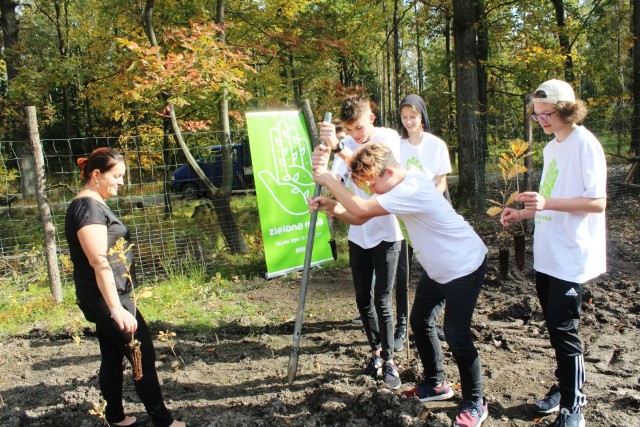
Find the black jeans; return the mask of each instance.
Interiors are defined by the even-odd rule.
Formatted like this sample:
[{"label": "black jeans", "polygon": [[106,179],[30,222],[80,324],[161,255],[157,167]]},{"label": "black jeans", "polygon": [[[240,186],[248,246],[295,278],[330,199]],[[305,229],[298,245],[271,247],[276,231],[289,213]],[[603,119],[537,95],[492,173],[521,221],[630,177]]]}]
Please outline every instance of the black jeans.
[{"label": "black jeans", "polygon": [[555,351],[557,364],[556,374],[560,389],[561,397],[560,406],[571,408],[574,412],[587,401],[582,391],[585,380],[585,373],[583,349],[578,331],[583,289],[583,284],[569,282],[537,271],[535,275],[537,293],[545,320],[551,344]]},{"label": "black jeans", "polygon": [[398,260],[395,284],[396,308],[396,330],[406,330],[408,314],[408,287],[411,265],[411,261],[413,253],[413,248],[407,244],[406,240],[402,240],[400,252]]},{"label": "black jeans", "polygon": [[431,279],[424,270],[417,285],[415,298],[410,317],[410,321],[416,343],[416,347],[423,365],[425,383],[438,384],[444,381],[445,375],[443,367],[441,345],[437,335],[436,322],[446,303],[444,318],[444,330],[447,342],[456,362],[460,375],[463,400],[479,401],[483,396],[483,387],[480,358],[472,338],[471,329],[472,317],[486,272],[487,264],[485,260],[476,271],[445,284],[441,284]]},{"label": "black jeans", "polygon": [[[101,298],[90,303],[78,301],[79,306],[88,320],[96,324],[96,330],[101,352],[101,362],[99,374],[99,381],[101,392],[107,403],[105,412],[106,420],[111,423],[121,422],[125,417],[122,399],[123,373],[122,361],[124,356],[131,360],[128,344],[131,340],[131,335],[121,331],[117,324],[110,316],[110,312],[103,298]],[[142,358],[142,378],[134,383],[136,391],[156,427],[167,427],[174,421],[164,403],[155,366],[155,352],[149,330],[139,310],[135,313],[138,326],[134,336],[140,343]],[[128,294],[120,296],[120,301],[124,308],[133,313],[133,303]]]},{"label": "black jeans", "polygon": [[[374,352],[381,348],[381,357],[386,361],[392,360],[393,355],[394,322],[393,320],[392,291],[395,279],[401,241],[391,242],[384,241],[372,248],[365,249],[349,240],[349,260],[356,297],[356,302],[370,346]],[[376,281],[371,283],[375,271]]]}]

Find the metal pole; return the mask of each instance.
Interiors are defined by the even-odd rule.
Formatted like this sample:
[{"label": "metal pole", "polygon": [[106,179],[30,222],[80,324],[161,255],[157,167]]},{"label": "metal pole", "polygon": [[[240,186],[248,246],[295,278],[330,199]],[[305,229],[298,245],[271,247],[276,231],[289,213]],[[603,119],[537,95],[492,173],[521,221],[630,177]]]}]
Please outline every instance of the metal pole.
[{"label": "metal pole", "polygon": [[[292,385],[297,372],[299,353],[299,346],[301,334],[304,311],[309,275],[318,211],[313,211],[311,215],[306,248],[300,292],[299,301],[293,337],[293,343],[288,366],[288,379],[289,385]],[[304,100],[302,106],[308,131],[314,148],[320,143],[318,137],[314,119],[308,100]],[[314,197],[320,196],[321,186],[316,184],[314,188]],[[327,112],[324,117],[324,122],[331,122],[331,113]]]}]

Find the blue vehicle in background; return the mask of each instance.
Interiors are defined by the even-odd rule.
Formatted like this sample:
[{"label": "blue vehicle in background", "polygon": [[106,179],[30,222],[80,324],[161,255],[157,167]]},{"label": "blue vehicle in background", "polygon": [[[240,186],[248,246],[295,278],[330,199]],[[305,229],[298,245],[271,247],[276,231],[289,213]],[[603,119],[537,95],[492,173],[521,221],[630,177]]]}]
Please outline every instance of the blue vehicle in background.
[{"label": "blue vehicle in background", "polygon": [[[245,190],[254,188],[253,174],[250,155],[247,145],[238,143],[232,145],[232,171],[233,175],[232,190]],[[207,190],[205,185],[188,163],[177,168],[171,178],[172,187],[175,192],[190,200],[203,196]],[[196,161],[206,176],[210,179],[214,186],[220,187],[222,183],[222,145],[214,145],[199,149],[198,153],[195,157]]]}]

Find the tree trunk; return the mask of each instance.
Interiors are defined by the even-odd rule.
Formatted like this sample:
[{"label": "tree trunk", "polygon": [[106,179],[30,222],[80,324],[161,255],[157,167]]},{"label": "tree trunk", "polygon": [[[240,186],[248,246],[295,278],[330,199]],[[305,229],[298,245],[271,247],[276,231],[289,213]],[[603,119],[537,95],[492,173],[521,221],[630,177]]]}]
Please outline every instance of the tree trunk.
[{"label": "tree trunk", "polygon": [[418,83],[418,92],[420,96],[424,98],[424,64],[422,56],[422,43],[420,29],[418,2],[414,6],[415,21],[416,33],[416,49],[417,61]]},{"label": "tree trunk", "polygon": [[488,128],[487,123],[488,101],[488,78],[485,66],[483,65],[489,58],[489,33],[485,11],[484,0],[475,0],[475,14],[478,31],[477,37],[478,51],[478,83],[479,101],[480,141],[485,164],[488,158]]},{"label": "tree trunk", "polygon": [[3,36],[3,42],[8,79],[11,80],[18,75],[18,66],[19,56],[12,50],[19,39],[19,35],[20,21],[16,9],[19,4],[19,0],[0,0],[0,26]]},{"label": "tree trunk", "polygon": [[[215,208],[219,223],[226,241],[230,249],[231,253],[248,253],[248,247],[235,221],[230,205],[231,198],[230,198],[233,180],[233,153],[229,121],[227,92],[225,88],[222,94],[219,103],[219,115],[224,134],[223,155],[223,185],[221,190],[217,192],[212,200]],[[225,21],[224,14],[225,0],[217,0],[217,23],[223,27]],[[222,43],[226,43],[226,36],[223,30],[218,33],[218,38]],[[297,86],[294,78],[294,88]],[[291,65],[293,74],[293,62]],[[290,60],[293,61],[293,55]]]},{"label": "tree trunk", "polygon": [[[447,111],[447,134],[451,135],[455,128],[455,120],[452,107],[455,105],[454,84],[455,73],[453,69],[453,57],[451,45],[451,35],[452,31],[451,26],[451,16],[447,14],[444,34],[445,40],[446,72],[448,94]],[[452,166],[458,163],[458,147],[449,143],[450,160],[451,158]]]},{"label": "tree trunk", "polygon": [[484,171],[484,155],[482,151],[481,130],[479,116],[478,60],[477,56],[476,19],[473,0],[453,0],[454,24],[455,58],[455,75],[457,115],[456,120],[459,139],[459,173],[458,198],[459,206],[463,208],[476,208],[483,209],[485,204]]},{"label": "tree trunk", "polygon": [[[630,145],[630,149],[634,155],[640,155],[640,0],[633,0],[633,21],[632,25],[633,37],[633,77],[632,81],[633,89],[633,116],[631,125],[632,133],[632,137]],[[638,182],[640,174],[636,174],[636,182]]]},{"label": "tree trunk", "polygon": [[394,0],[393,23],[393,51],[394,73],[394,83],[393,88],[394,88],[392,105],[390,109],[390,127],[395,128],[397,127],[397,120],[398,114],[397,110],[400,99],[401,66],[400,49],[399,19],[398,14],[399,4],[399,0]]},{"label": "tree trunk", "polygon": [[[0,0],[0,27],[2,30],[8,81],[7,86],[11,87],[11,81],[19,74],[20,57],[19,53],[13,50],[18,42],[19,38],[20,19],[16,9],[20,2],[16,0]],[[15,123],[13,139],[16,141],[15,150],[18,159],[20,174],[21,193],[25,199],[34,199],[36,196],[36,181],[33,154],[28,141],[26,125],[23,123]],[[23,106],[17,103],[24,103],[24,99],[9,106],[17,112],[21,111]]]},{"label": "tree trunk", "polygon": [[558,38],[561,51],[565,58],[565,80],[572,83],[575,79],[571,51],[571,43],[567,31],[564,11],[565,11],[563,0],[551,0],[553,5],[556,18],[556,23],[558,27]]},{"label": "tree trunk", "polygon": [[[170,197],[171,191],[170,178],[170,174],[167,167],[163,167],[163,179],[164,201],[164,216],[166,220],[172,216],[172,202]],[[166,165],[175,164],[172,160],[170,152],[171,145],[170,138],[171,123],[169,119],[165,117],[163,120],[163,164]]]}]

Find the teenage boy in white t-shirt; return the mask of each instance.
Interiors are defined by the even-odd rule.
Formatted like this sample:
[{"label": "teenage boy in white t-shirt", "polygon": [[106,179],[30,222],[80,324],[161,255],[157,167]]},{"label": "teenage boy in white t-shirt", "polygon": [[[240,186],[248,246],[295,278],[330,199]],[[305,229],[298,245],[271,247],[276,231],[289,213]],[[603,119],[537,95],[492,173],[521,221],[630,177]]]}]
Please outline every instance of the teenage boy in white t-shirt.
[{"label": "teenage boy in white t-shirt", "polygon": [[445,304],[444,325],[446,340],[457,364],[460,376],[463,402],[453,425],[461,427],[479,427],[489,414],[483,394],[480,358],[472,339],[471,326],[472,317],[486,271],[487,248],[473,229],[452,207],[427,176],[414,167],[406,170],[399,165],[392,151],[383,144],[372,142],[361,147],[352,157],[350,163],[352,180],[375,195],[365,199],[345,188],[337,177],[326,169],[329,154],[328,147],[317,146],[312,157],[315,182],[325,186],[335,195],[335,200],[322,196],[309,200],[310,210],[324,210],[351,224],[366,224],[377,219],[395,215],[403,221],[413,245],[416,257],[424,269],[422,276],[418,282],[410,319],[416,342],[416,347],[424,368],[424,382],[412,390],[402,393],[409,397],[416,397],[422,401],[450,399],[454,393],[445,380],[440,342],[436,333],[436,321]]},{"label": "teenage boy in white t-shirt", "polygon": [[559,383],[551,388],[545,397],[535,403],[536,409],[545,415],[561,409],[554,426],[561,427],[582,427],[586,424],[579,408],[587,403],[582,391],[585,375],[583,351],[578,329],[584,283],[606,272],[606,250],[605,219],[607,170],[605,157],[601,144],[592,133],[580,125],[587,113],[584,103],[576,98],[573,90],[568,83],[558,80],[551,80],[541,84],[534,93],[529,110],[534,121],[538,122],[546,134],[554,134],[555,138],[548,143],[543,150],[544,164],[539,192],[523,192],[515,200],[524,204],[524,209],[505,208],[500,219],[504,226],[528,218],[535,218],[534,245],[534,267],[537,294],[543,311],[552,346],[555,350],[557,367],[555,371]]},{"label": "teenage boy in white t-shirt", "polygon": [[[400,388],[401,382],[398,371],[393,359],[394,343],[394,331],[392,295],[400,249],[403,238],[399,225],[395,217],[391,215],[378,218],[366,224],[350,226],[348,232],[349,260],[356,297],[356,302],[372,353],[364,373],[376,378],[381,371],[383,381],[393,389]],[[355,186],[350,178],[350,172],[345,161],[349,160],[353,152],[363,145],[374,139],[385,144],[397,155],[399,148],[399,135],[395,130],[374,126],[375,116],[372,111],[370,99],[357,95],[345,98],[341,106],[340,119],[348,136],[341,141],[336,138],[335,124],[323,122],[319,124],[319,136],[335,154],[333,166],[333,170],[345,187],[355,192],[365,199],[372,196]]]}]

